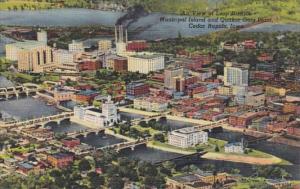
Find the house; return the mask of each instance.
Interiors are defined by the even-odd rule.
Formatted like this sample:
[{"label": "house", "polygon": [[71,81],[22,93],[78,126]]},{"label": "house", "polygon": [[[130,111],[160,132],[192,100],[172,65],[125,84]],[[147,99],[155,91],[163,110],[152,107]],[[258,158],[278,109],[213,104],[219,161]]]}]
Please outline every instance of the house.
[{"label": "house", "polygon": [[238,142],[234,143],[231,143],[225,144],[224,149],[225,153],[238,153],[243,154],[244,152],[244,147],[243,142]]}]

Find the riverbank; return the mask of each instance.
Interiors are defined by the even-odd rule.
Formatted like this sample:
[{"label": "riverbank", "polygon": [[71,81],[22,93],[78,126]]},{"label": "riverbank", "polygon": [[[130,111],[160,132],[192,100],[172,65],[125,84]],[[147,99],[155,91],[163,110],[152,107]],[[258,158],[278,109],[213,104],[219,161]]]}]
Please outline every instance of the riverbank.
[{"label": "riverbank", "polygon": [[275,156],[274,156],[267,154],[267,155],[271,157],[259,157],[249,156],[246,154],[229,154],[212,152],[208,152],[201,157],[203,158],[212,160],[229,161],[234,162],[251,164],[256,165],[274,165],[278,164],[291,165],[290,163]]},{"label": "riverbank", "polygon": [[173,146],[171,146],[165,143],[162,143],[154,141],[151,141],[147,143],[147,147],[160,150],[168,152],[176,153],[186,155],[188,155],[196,153],[196,150],[188,150],[180,148]]}]

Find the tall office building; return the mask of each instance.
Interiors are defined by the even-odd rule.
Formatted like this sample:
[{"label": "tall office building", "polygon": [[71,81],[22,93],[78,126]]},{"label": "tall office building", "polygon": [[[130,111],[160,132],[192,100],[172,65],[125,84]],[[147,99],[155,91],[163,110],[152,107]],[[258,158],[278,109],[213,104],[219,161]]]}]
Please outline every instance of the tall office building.
[{"label": "tall office building", "polygon": [[164,87],[168,89],[176,89],[176,81],[175,77],[183,77],[184,75],[184,68],[182,67],[170,67],[172,68],[165,69],[164,74]]},{"label": "tall office building", "polygon": [[249,66],[244,64],[240,64],[229,62],[225,62],[224,73],[224,85],[227,86],[248,86],[249,70]]},{"label": "tall office building", "polygon": [[69,51],[72,52],[84,52],[84,46],[82,42],[76,42],[74,39],[71,44],[68,45]]},{"label": "tall office building", "polygon": [[53,64],[54,62],[54,58],[52,49],[45,44],[44,45],[34,44],[36,43],[30,44],[30,43],[25,46],[24,46],[18,50],[17,56],[18,66],[18,70],[21,71],[26,71],[39,73],[44,71],[44,68]]},{"label": "tall office building", "polygon": [[45,66],[52,65],[54,61],[54,57],[52,49],[45,44],[44,42],[36,41],[27,41],[23,42],[19,42],[6,45],[6,57],[7,59],[17,61],[18,65],[18,70],[20,71],[41,72],[42,72]]},{"label": "tall office building", "polygon": [[45,42],[43,43],[47,44],[47,32],[43,30],[39,31],[37,33],[37,41],[41,42]]},{"label": "tall office building", "polygon": [[100,40],[98,43],[98,50],[102,52],[105,52],[111,49],[112,47],[112,41],[107,39],[107,41],[105,38],[104,40]]}]

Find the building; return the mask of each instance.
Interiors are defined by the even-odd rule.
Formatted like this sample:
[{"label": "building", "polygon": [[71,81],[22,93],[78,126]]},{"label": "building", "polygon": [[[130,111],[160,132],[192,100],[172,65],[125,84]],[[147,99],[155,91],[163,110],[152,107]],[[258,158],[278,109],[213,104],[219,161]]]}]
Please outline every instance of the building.
[{"label": "building", "polygon": [[34,72],[38,73],[43,72],[46,67],[54,64],[54,60],[53,51],[51,48],[44,44],[40,42],[31,42],[24,44],[20,45],[23,47],[20,47],[17,54],[18,68],[19,71],[28,72]]},{"label": "building", "polygon": [[147,42],[144,40],[136,40],[134,41],[129,41],[127,42],[126,51],[138,52],[145,51],[148,47]]},{"label": "building", "polygon": [[48,42],[47,37],[47,32],[43,30],[39,31],[37,33],[37,41],[42,42],[46,44],[47,44],[47,40]]},{"label": "building", "polygon": [[285,96],[287,92],[287,90],[284,86],[280,85],[266,85],[265,92],[266,95],[271,96]]},{"label": "building", "polygon": [[105,52],[111,49],[112,47],[112,41],[107,39],[102,39],[104,40],[100,40],[98,43],[98,50],[102,52]]},{"label": "building", "polygon": [[253,119],[258,116],[257,115],[255,112],[238,112],[236,113],[235,113],[229,116],[229,124],[233,125],[231,126],[240,127],[246,127],[251,124]]},{"label": "building", "polygon": [[80,145],[80,139],[76,138],[66,138],[61,141],[65,147],[72,148],[76,147],[76,146]]},{"label": "building", "polygon": [[91,90],[85,90],[74,94],[72,100],[79,103],[88,104],[92,103],[92,102],[96,96],[100,95],[99,94],[98,92]]},{"label": "building", "polygon": [[49,163],[51,165],[56,168],[64,168],[68,166],[73,162],[74,158],[75,157],[71,154],[63,153],[55,153],[57,154],[52,154],[47,156],[47,160]]},{"label": "building", "polygon": [[17,61],[18,63],[18,70],[21,71],[42,72],[45,66],[54,64],[54,59],[53,50],[49,47],[43,42],[35,41],[26,41],[24,42],[20,42],[9,44],[6,45],[6,58],[13,61]]},{"label": "building", "polygon": [[243,44],[246,50],[247,49],[255,49],[257,45],[257,42],[253,40],[245,40],[243,43]]},{"label": "building", "polygon": [[56,49],[53,51],[54,57],[54,59],[57,64],[70,64],[74,63],[75,60],[78,54],[79,53],[73,52],[71,52],[67,50],[60,49]]},{"label": "building", "polygon": [[208,135],[207,132],[202,131],[198,131],[193,127],[190,127],[186,128],[180,129],[170,132],[168,136],[168,143],[171,145],[183,148],[186,148],[194,146],[198,144],[207,143],[208,139]]},{"label": "building", "polygon": [[113,125],[113,124],[118,122],[119,118],[116,105],[112,102],[110,98],[108,98],[107,102],[103,103],[101,109],[96,108],[92,106],[85,107],[81,106],[78,106],[74,107],[74,116],[72,120],[79,123],[88,123],[87,125],[94,128],[99,128]]},{"label": "building", "polygon": [[228,96],[232,96],[233,94],[233,88],[229,86],[219,86],[218,89],[218,94]]},{"label": "building", "polygon": [[268,179],[267,178],[266,183],[274,189],[280,189],[291,188],[292,185],[291,185],[290,181],[282,179],[280,180]]},{"label": "building", "polygon": [[183,76],[184,76],[184,68],[182,67],[171,67],[173,68],[168,68],[164,70],[164,87],[168,89],[172,89],[175,90],[176,88],[176,82],[174,78],[176,77]]},{"label": "building", "polygon": [[218,173],[214,175],[213,172],[205,172],[200,170],[196,171],[196,172],[188,174],[179,175],[171,178],[167,178],[166,181],[166,188],[169,189],[212,189],[213,187],[214,182],[222,184],[224,186],[226,186],[226,182],[230,180],[232,181],[231,177],[229,177],[227,173],[223,172],[224,173]]},{"label": "building", "polygon": [[76,42],[74,39],[71,44],[68,45],[68,48],[70,52],[84,52],[84,46],[82,42]]},{"label": "building", "polygon": [[148,111],[159,112],[163,112],[167,110],[168,108],[168,101],[157,97],[155,98],[150,98],[152,97],[147,98],[141,97],[142,98],[138,98],[134,99],[134,108],[137,109]]},{"label": "building", "polygon": [[287,129],[287,133],[290,135],[291,135],[295,136],[300,137],[300,125],[299,124],[297,125],[288,127]]},{"label": "building", "polygon": [[286,101],[289,102],[300,102],[300,92],[288,92],[286,95]]},{"label": "building", "polygon": [[131,99],[147,95],[150,93],[149,85],[144,83],[145,82],[133,82],[129,83],[126,87],[126,94],[127,98]]},{"label": "building", "polygon": [[227,86],[237,85],[238,86],[248,86],[248,76],[249,78],[248,71],[249,67],[248,65],[240,64],[229,62],[225,62],[224,73],[224,85]]},{"label": "building", "polygon": [[110,124],[115,123],[119,122],[118,121],[118,117],[117,108],[115,104],[114,104],[112,100],[111,102],[111,98],[109,95],[107,102],[105,102],[102,106],[102,114],[105,118],[105,121]]},{"label": "building", "polygon": [[243,142],[238,142],[234,143],[231,143],[225,144],[224,149],[225,153],[240,153],[240,154],[244,153],[244,146]]},{"label": "building", "polygon": [[54,56],[55,68],[53,69],[62,70],[66,70],[74,72],[77,72],[78,70],[78,65],[75,61],[79,55],[81,53],[75,52],[71,52],[67,50],[59,49],[55,49],[53,52]]},{"label": "building", "polygon": [[56,88],[53,92],[53,96],[54,98],[57,102],[66,101],[72,100],[73,96],[75,92],[74,91],[70,91],[59,89]]},{"label": "building", "polygon": [[147,74],[151,72],[160,70],[164,69],[164,57],[163,55],[148,53],[142,53],[144,54],[139,54],[128,56],[128,71],[133,72],[137,72],[145,74]]},{"label": "building", "polygon": [[264,71],[255,71],[251,72],[251,78],[254,79],[266,81],[274,79],[274,77],[275,77],[273,73]]},{"label": "building", "polygon": [[265,102],[265,94],[263,93],[258,93],[250,92],[246,94],[245,99],[245,105],[256,107],[261,106],[263,106]]},{"label": "building", "polygon": [[127,72],[128,68],[128,63],[127,58],[123,57],[122,57],[117,56],[117,57],[113,59],[113,64],[112,68],[114,71],[121,72]]},{"label": "building", "polygon": [[82,61],[78,63],[78,67],[79,71],[95,71],[101,68],[102,68],[102,62],[100,61],[95,60],[97,61]]}]

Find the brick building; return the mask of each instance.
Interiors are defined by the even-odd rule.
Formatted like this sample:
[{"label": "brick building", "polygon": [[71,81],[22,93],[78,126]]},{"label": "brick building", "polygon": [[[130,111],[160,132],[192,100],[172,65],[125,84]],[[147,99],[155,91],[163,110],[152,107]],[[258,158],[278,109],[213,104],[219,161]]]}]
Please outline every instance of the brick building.
[{"label": "brick building", "polygon": [[146,41],[144,40],[136,40],[134,41],[128,41],[127,44],[126,49],[127,51],[140,52],[146,50],[148,47],[148,45]]},{"label": "brick building", "polygon": [[80,145],[80,140],[76,138],[65,138],[67,139],[63,139],[62,142],[64,146],[70,148],[74,148],[76,146]]},{"label": "brick building", "polygon": [[100,61],[81,61],[83,62],[79,62],[78,65],[79,71],[95,71],[101,68],[102,68],[102,62]]},{"label": "brick building", "polygon": [[99,93],[95,91],[91,90],[84,90],[86,91],[81,91],[73,95],[73,101],[80,103],[89,104],[93,101],[95,97],[99,95]]},{"label": "brick building", "polygon": [[114,58],[113,66],[113,70],[119,72],[126,72],[128,69],[128,63],[127,58],[123,57],[118,57]]},{"label": "brick building", "polygon": [[127,97],[132,98],[140,97],[146,95],[150,93],[149,85],[142,82],[131,82],[133,83],[129,83],[126,87],[126,93]]},{"label": "brick building", "polygon": [[68,166],[73,162],[74,158],[75,157],[71,154],[63,153],[57,153],[55,154],[49,155],[47,156],[47,160],[53,167],[60,168],[64,168]]}]

